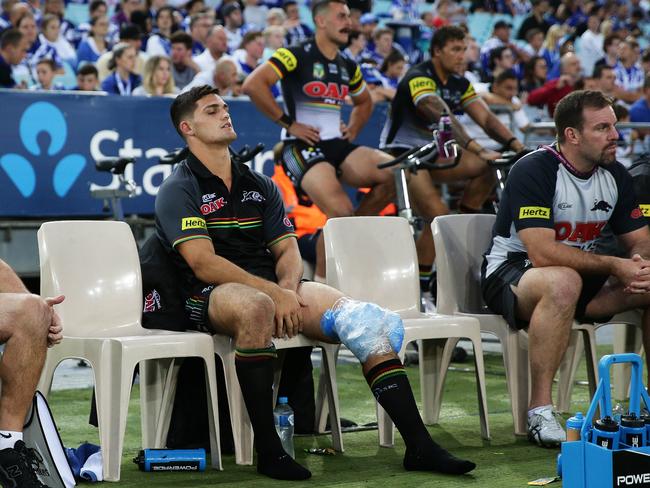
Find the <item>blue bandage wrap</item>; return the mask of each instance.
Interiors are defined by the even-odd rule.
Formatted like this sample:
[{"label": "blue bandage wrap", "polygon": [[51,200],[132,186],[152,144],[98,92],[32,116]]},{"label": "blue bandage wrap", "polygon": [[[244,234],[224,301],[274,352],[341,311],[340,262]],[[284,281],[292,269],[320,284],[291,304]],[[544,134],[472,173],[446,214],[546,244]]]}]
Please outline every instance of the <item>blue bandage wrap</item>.
[{"label": "blue bandage wrap", "polygon": [[322,332],[328,337],[335,341],[344,343],[362,363],[366,361],[370,355],[377,355],[400,351],[404,336],[404,330],[401,317],[396,313],[369,302],[362,302],[346,298],[341,298],[329,309],[322,315],[320,323]]}]

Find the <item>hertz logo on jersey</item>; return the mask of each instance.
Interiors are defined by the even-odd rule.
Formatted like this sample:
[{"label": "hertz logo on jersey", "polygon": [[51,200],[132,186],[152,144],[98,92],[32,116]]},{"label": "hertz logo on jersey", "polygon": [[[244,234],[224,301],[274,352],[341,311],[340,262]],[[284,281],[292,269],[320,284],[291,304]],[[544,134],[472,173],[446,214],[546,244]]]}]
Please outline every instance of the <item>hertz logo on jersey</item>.
[{"label": "hertz logo on jersey", "polygon": [[313,98],[328,98],[343,101],[349,92],[349,87],[345,85],[341,85],[331,82],[327,84],[321,81],[311,81],[303,86],[303,92],[307,95]]},{"label": "hertz logo on jersey", "polygon": [[531,218],[535,218],[550,219],[550,208],[533,206],[529,206],[527,207],[520,207],[519,215],[519,219]]},{"label": "hertz logo on jersey", "polygon": [[643,204],[639,205],[640,210],[641,209],[643,216],[648,217],[650,217],[650,204]]},{"label": "hertz logo on jersey", "polygon": [[207,228],[205,220],[201,218],[195,217],[186,217],[182,219],[181,226],[181,230],[198,229],[205,229]]},{"label": "hertz logo on jersey", "polygon": [[409,88],[412,95],[415,96],[419,93],[423,91],[435,91],[436,87],[435,82],[431,78],[423,77],[416,77],[409,81]]},{"label": "hertz logo on jersey", "polygon": [[288,71],[293,71],[297,66],[297,60],[293,53],[284,47],[279,49],[271,56],[281,62]]}]

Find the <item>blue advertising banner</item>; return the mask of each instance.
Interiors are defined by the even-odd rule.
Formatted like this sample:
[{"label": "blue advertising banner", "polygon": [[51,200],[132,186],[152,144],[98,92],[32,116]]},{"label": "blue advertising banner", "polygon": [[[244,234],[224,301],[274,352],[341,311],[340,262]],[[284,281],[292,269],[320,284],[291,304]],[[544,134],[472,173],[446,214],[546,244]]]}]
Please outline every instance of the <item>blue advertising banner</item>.
[{"label": "blue advertising banner", "polygon": [[[170,99],[89,95],[0,92],[1,117],[0,122],[0,217],[34,217],[93,216],[105,214],[102,201],[92,198],[90,188],[116,188],[118,181],[112,174],[96,172],[94,160],[113,156],[136,157],[136,164],[128,166],[125,176],[137,183],[137,196],[123,202],[125,214],[153,214],[155,196],[162,181],[172,171],[168,165],[157,165],[159,156],[182,145],[182,141],[172,126],[169,116]],[[272,149],[279,139],[280,129],[256,110],[249,101],[228,100],[238,139],[233,145],[237,150],[247,144],[252,147],[261,142],[266,148],[252,163],[254,169],[269,175],[273,172]],[[378,107],[356,143],[376,147],[385,115],[385,107]]]}]

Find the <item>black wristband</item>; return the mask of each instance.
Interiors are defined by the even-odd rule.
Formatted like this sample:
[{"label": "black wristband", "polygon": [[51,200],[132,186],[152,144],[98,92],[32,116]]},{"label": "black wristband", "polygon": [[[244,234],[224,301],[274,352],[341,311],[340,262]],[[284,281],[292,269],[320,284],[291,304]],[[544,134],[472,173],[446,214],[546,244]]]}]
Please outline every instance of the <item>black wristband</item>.
[{"label": "black wristband", "polygon": [[505,147],[509,149],[510,148],[512,143],[517,140],[517,137],[512,137],[506,142]]},{"label": "black wristband", "polygon": [[285,129],[288,129],[294,121],[290,116],[285,113],[283,113],[280,118],[278,118],[275,122]]}]

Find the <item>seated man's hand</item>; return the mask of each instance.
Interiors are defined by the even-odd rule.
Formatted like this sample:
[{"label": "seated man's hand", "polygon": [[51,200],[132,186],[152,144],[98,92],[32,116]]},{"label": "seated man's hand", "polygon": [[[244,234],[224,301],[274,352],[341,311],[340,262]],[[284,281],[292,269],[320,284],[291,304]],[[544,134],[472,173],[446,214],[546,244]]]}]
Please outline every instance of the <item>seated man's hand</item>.
[{"label": "seated man's hand", "polygon": [[478,156],[482,159],[486,161],[492,161],[498,159],[502,157],[501,153],[485,148],[483,148],[478,154]]},{"label": "seated man's hand", "polygon": [[61,296],[45,299],[46,303],[52,308],[52,316],[51,321],[48,332],[48,347],[51,347],[56,344],[60,343],[63,337],[63,328],[61,320],[58,314],[53,307],[55,305],[63,302],[65,296]]},{"label": "seated man's hand", "polygon": [[628,293],[642,294],[650,292],[650,261],[644,259],[639,255],[635,253],[629,261],[632,266],[629,266],[630,272],[630,281],[624,281],[625,288],[623,289]]},{"label": "seated man's hand", "polygon": [[303,330],[303,321],[302,308],[304,305],[302,299],[296,292],[278,287],[276,291],[271,296],[275,304],[275,337],[281,338],[286,335],[290,338],[296,335]]}]

